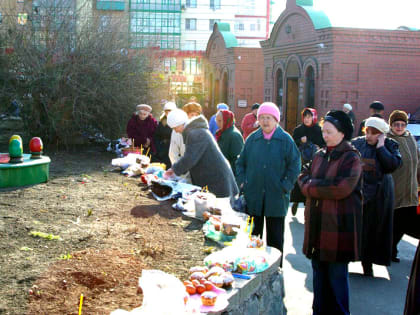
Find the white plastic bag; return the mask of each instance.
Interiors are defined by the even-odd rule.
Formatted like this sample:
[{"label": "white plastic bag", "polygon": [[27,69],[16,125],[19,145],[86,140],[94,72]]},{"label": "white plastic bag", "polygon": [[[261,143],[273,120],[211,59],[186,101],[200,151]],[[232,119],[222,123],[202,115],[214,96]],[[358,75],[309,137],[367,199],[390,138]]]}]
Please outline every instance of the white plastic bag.
[{"label": "white plastic bag", "polygon": [[186,315],[186,309],[184,298],[188,295],[182,282],[174,276],[159,270],[143,270],[142,275],[139,279],[139,285],[143,292],[143,302],[141,307],[133,310],[132,312],[127,312],[120,309],[111,312],[111,315],[133,314],[140,315]]}]

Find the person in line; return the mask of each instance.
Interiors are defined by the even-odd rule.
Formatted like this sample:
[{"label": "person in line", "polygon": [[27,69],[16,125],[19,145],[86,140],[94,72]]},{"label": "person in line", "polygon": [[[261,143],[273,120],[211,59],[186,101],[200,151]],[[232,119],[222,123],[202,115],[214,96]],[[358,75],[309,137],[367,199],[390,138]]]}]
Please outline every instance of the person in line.
[{"label": "person in line", "polygon": [[134,139],[134,146],[138,147],[142,147],[146,149],[150,148],[150,153],[156,153],[156,150],[154,140],[154,134],[158,124],[156,120],[151,113],[152,107],[146,104],[141,104],[136,106],[136,112],[132,116],[128,122],[126,129],[127,135],[129,139]]},{"label": "person in line", "polygon": [[234,117],[234,113],[228,110],[220,110],[216,116],[216,121],[219,128],[216,133],[215,137],[221,151],[225,157],[229,162],[234,175],[236,174],[236,168],[235,164],[238,157],[243,148],[244,142],[243,138],[239,130],[234,125],[235,121]]},{"label": "person in line", "polygon": [[[319,148],[325,145],[322,135],[321,127],[317,123],[317,110],[308,107],[303,109],[301,113],[302,123],[295,128],[292,136],[301,153],[302,166],[312,160],[315,153]],[[301,192],[298,183],[296,182],[290,196],[290,201],[293,202],[291,209],[292,215],[296,215],[299,202],[305,203],[306,198]]]},{"label": "person in line", "polygon": [[405,304],[404,315],[416,315],[420,314],[420,242],[419,242],[411,270],[408,287],[407,291]]},{"label": "person in line", "polygon": [[259,124],[257,118],[257,112],[260,105],[259,103],[254,103],[251,108],[251,112],[245,115],[242,120],[241,125],[241,127],[243,134],[244,141],[251,133],[259,128]]},{"label": "person in line", "polygon": [[223,103],[219,103],[217,106],[217,110],[216,114],[215,114],[210,118],[209,123],[209,129],[211,133],[215,136],[216,132],[218,129],[218,127],[216,121],[216,115],[218,111],[223,110],[229,110],[229,108],[227,104]]},{"label": "person in line", "polygon": [[360,255],[362,220],[362,188],[361,179],[362,167],[359,152],[349,143],[354,129],[349,116],[342,111],[329,111],[324,118],[322,133],[326,146],[316,153],[310,166],[304,169],[299,177],[298,182],[302,192],[307,198],[305,206],[305,226],[303,252],[312,262],[313,276],[313,314],[350,314],[349,303],[349,287],[348,266],[349,262],[360,260]]},{"label": "person in line", "polygon": [[171,168],[164,173],[164,177],[172,177],[174,174],[178,176],[189,172],[191,176],[192,184],[202,187],[207,186],[210,192],[219,198],[223,198],[228,197],[232,198],[237,195],[239,191],[232,171],[228,162],[221,152],[212,134],[209,132],[207,120],[201,115],[190,120],[185,112],[180,110],[174,110],[169,113],[168,118],[168,125],[178,133],[182,134],[185,145],[185,153],[178,161],[173,164]]},{"label": "person in line", "polygon": [[261,128],[250,134],[236,163],[237,181],[243,191],[247,207],[247,213],[254,218],[254,228],[251,234],[262,237],[265,219],[267,244],[280,250],[283,257],[284,229],[284,224],[289,204],[289,195],[299,174],[301,165],[299,151],[290,135],[279,126],[280,116],[279,108],[274,103],[264,102],[258,109],[257,117]]},{"label": "person in line", "polygon": [[385,136],[389,131],[389,125],[381,118],[375,117],[371,117],[366,120],[366,135],[362,137],[358,137],[352,140],[352,144],[357,148],[361,155],[363,166],[363,222],[362,245],[362,256],[361,260],[365,276],[373,277],[373,271],[372,264],[376,264],[389,266],[391,261],[393,225],[394,193],[394,183],[391,175],[401,164],[401,156],[398,147],[398,143],[394,140],[390,139]]},{"label": "person in line", "polygon": [[203,107],[202,113],[207,120],[210,120],[213,114],[214,114],[214,110],[210,107],[210,104],[208,100],[205,100],[202,107]]},{"label": "person in line", "polygon": [[172,130],[167,124],[167,116],[171,110],[178,108],[174,102],[166,102],[163,108],[163,114],[161,115],[159,123],[154,135],[154,139],[156,144],[156,151],[157,149],[156,157],[157,161],[165,164],[170,169],[171,163],[169,156],[169,149],[171,137]]},{"label": "person in line", "polygon": [[354,126],[355,124],[355,115],[353,111],[352,112],[352,108],[351,104],[347,103],[345,103],[344,105],[343,103],[343,108],[342,110],[347,114],[348,114],[350,119]]},{"label": "person in line", "polygon": [[[385,109],[383,104],[379,101],[375,101],[371,103],[369,107],[370,117],[374,117],[383,118],[384,109]],[[362,121],[359,127],[358,136],[364,136],[365,125],[366,119]]]},{"label": "person in line", "polygon": [[398,110],[394,110],[389,117],[389,122],[391,129],[386,136],[398,142],[402,160],[402,165],[392,173],[394,184],[395,201],[394,208],[392,260],[394,262],[399,262],[397,246],[404,234],[408,234],[413,237],[420,238],[420,215],[417,214],[418,196],[418,180],[420,172],[419,153],[416,141],[409,131],[406,129],[408,121],[408,116],[406,112]]}]

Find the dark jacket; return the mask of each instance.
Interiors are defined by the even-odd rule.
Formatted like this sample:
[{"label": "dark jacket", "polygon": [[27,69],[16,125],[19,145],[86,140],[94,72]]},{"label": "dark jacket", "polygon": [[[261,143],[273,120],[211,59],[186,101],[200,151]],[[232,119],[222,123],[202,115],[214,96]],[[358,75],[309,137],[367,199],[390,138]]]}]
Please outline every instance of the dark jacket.
[{"label": "dark jacket", "polygon": [[183,157],[173,164],[172,168],[177,176],[190,172],[192,184],[202,187],[208,186],[209,191],[213,193],[219,198],[226,197],[234,197],[239,191],[233,173],[228,162],[220,150],[213,136],[209,131],[207,120],[201,115],[189,121],[182,133],[186,149]]},{"label": "dark jacket", "polygon": [[168,169],[172,166],[168,155],[170,143],[171,138],[172,130],[167,124],[167,117],[165,116],[161,118],[161,119],[156,129],[154,136],[154,140],[156,147],[157,152],[156,155],[157,160],[162,163],[165,163]]},{"label": "dark jacket", "polygon": [[303,252],[307,257],[327,262],[346,262],[360,260],[362,221],[362,202],[361,179],[362,167],[359,153],[349,142],[344,140],[330,152],[323,148],[317,152],[310,167],[304,170],[299,177],[298,181],[303,194],[307,197],[305,208],[305,228]]},{"label": "dark jacket", "polygon": [[361,155],[363,168],[363,224],[362,247],[362,261],[385,265],[389,265],[391,261],[393,226],[394,192],[394,183],[391,174],[394,171],[401,165],[401,156],[399,151],[397,142],[388,138],[385,139],[385,145],[379,149],[367,143],[364,137],[359,137],[352,140],[353,145],[358,149]]},{"label": "dark jacket", "polygon": [[308,141],[320,147],[324,146],[325,144],[322,134],[321,127],[317,124],[312,125],[314,126],[308,127],[302,123],[295,128],[293,132],[293,138],[295,142],[298,147],[302,144],[301,139],[301,138],[306,136]]},{"label": "dark jacket", "polygon": [[420,314],[420,243],[419,243],[412,266],[406,297],[404,315],[416,315]]},{"label": "dark jacket", "polygon": [[224,131],[221,135],[218,141],[218,144],[222,153],[229,162],[232,170],[235,175],[236,173],[235,164],[238,157],[242,150],[244,143],[243,137],[239,131],[234,125]]},{"label": "dark jacket", "polygon": [[156,120],[150,115],[144,120],[142,120],[135,114],[133,114],[127,125],[126,131],[128,138],[134,138],[134,143],[136,147],[145,146],[148,137],[150,140],[150,144],[151,150],[154,154],[156,151],[154,140],[154,133],[156,128],[158,124]]},{"label": "dark jacket", "polygon": [[300,154],[293,140],[289,134],[284,131],[281,127],[277,127],[270,140],[264,139],[263,132],[261,128],[251,134],[247,139],[243,149],[236,163],[237,181],[239,185],[243,183],[243,189],[249,215],[263,216],[263,203],[264,205],[264,216],[271,217],[282,217],[286,216],[289,203],[289,195],[300,171]]}]

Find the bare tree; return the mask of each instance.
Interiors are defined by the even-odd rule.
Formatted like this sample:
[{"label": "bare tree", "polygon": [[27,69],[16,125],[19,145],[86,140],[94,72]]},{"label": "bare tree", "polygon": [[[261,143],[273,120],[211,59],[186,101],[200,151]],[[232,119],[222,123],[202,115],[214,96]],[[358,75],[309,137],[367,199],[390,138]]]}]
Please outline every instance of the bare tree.
[{"label": "bare tree", "polygon": [[47,141],[59,141],[63,143],[71,143],[84,132],[99,132],[110,138],[118,137],[125,133],[126,123],[136,104],[147,101],[156,93],[155,89],[160,89],[161,82],[152,75],[152,65],[153,59],[147,51],[135,51],[130,49],[127,21],[120,17],[94,15],[90,9],[91,1],[86,1],[84,6],[77,6],[76,0],[34,0],[26,23],[22,25],[15,23],[8,25],[8,32],[1,32],[3,44],[13,48],[13,54],[3,54],[0,59],[0,63],[7,63],[8,75],[4,75],[2,90],[11,99],[18,99],[23,105],[23,116],[26,127],[31,135],[40,135]]}]

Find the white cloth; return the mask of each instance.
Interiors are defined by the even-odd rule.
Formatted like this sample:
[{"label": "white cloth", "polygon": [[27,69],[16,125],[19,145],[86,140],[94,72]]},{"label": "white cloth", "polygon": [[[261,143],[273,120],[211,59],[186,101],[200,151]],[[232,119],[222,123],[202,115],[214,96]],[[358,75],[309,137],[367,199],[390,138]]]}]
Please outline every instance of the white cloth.
[{"label": "white cloth", "polygon": [[367,119],[365,123],[365,127],[371,127],[375,128],[381,132],[385,134],[389,132],[389,126],[385,121],[384,119],[377,117],[371,117]]}]

